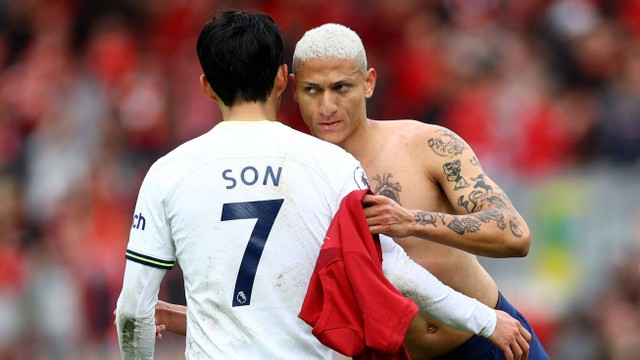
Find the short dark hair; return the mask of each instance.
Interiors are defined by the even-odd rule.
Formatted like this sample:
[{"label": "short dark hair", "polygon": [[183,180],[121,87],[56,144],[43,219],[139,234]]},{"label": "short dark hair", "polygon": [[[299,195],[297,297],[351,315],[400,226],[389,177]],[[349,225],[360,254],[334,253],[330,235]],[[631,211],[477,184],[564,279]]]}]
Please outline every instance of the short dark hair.
[{"label": "short dark hair", "polygon": [[281,33],[274,20],[268,15],[263,13],[234,10],[228,10],[213,15],[211,19],[206,23],[199,36],[196,49],[199,60],[205,76],[211,87],[227,106],[232,106],[240,102],[264,102],[271,93],[273,85],[279,66],[284,64],[283,51],[283,43]]}]

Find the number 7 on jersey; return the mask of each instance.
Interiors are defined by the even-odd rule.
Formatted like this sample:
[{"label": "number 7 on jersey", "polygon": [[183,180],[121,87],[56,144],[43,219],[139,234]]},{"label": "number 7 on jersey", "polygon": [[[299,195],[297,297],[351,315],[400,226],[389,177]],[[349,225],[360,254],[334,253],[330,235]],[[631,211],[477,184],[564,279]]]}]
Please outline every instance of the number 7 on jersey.
[{"label": "number 7 on jersey", "polygon": [[221,221],[256,218],[257,221],[251,235],[243,256],[236,281],[232,303],[232,307],[249,305],[257,267],[264,249],[265,244],[284,199],[234,203],[227,203],[223,205]]}]

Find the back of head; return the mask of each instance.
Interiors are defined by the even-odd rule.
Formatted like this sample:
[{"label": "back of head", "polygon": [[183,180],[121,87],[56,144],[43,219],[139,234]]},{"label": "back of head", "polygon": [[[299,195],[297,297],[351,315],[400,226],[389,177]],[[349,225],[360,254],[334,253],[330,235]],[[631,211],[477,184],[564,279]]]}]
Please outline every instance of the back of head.
[{"label": "back of head", "polygon": [[355,60],[357,65],[362,72],[366,72],[367,62],[365,49],[361,39],[356,32],[343,25],[332,23],[327,23],[306,32],[298,42],[294,51],[292,67],[294,72],[301,62],[312,59],[348,59]]},{"label": "back of head", "polygon": [[274,82],[279,66],[284,64],[282,39],[280,31],[272,18],[267,14],[233,10],[228,10],[214,15],[204,27],[199,36],[196,49],[200,64],[207,80],[213,89],[226,106],[230,106],[244,102],[258,102],[265,101],[272,91]]}]

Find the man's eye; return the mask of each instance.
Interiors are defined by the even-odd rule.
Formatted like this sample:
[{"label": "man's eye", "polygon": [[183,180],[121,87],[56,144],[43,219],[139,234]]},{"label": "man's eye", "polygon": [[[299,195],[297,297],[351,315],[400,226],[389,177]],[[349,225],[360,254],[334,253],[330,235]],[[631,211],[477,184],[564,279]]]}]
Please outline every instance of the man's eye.
[{"label": "man's eye", "polygon": [[317,92],[318,90],[318,88],[316,87],[305,87],[305,89],[304,89],[306,93],[312,94]]},{"label": "man's eye", "polygon": [[336,89],[339,91],[345,91],[349,89],[350,87],[350,85],[346,84],[340,84],[338,85],[337,85]]}]

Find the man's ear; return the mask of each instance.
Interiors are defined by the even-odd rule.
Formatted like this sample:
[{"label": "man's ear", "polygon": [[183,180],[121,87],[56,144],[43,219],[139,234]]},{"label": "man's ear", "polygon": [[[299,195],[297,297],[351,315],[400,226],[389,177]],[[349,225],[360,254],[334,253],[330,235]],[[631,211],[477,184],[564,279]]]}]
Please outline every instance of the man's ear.
[{"label": "man's ear", "polygon": [[369,99],[370,98],[372,97],[374,92],[376,83],[377,75],[375,68],[371,68],[366,72],[365,77],[365,98]]},{"label": "man's ear", "polygon": [[287,82],[288,68],[286,64],[282,64],[278,69],[278,71],[274,80],[274,90],[279,97],[282,93],[283,93],[287,86]]},{"label": "man's ear", "polygon": [[297,102],[297,86],[295,82],[295,76],[292,72],[290,75],[289,73],[289,83],[292,89],[293,96],[295,101]]},{"label": "man's ear", "polygon": [[204,74],[201,74],[200,79],[200,86],[203,93],[206,97],[212,100],[217,102],[218,98],[216,94],[211,87]]}]

